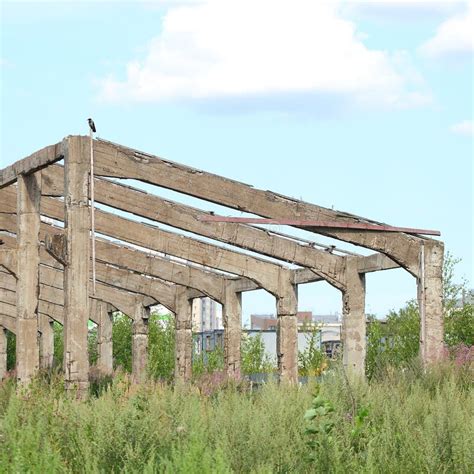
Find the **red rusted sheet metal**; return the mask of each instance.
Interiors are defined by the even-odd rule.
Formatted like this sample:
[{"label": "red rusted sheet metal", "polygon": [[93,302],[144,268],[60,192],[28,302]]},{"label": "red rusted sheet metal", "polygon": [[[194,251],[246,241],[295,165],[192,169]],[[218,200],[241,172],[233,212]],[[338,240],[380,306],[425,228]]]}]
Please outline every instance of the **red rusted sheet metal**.
[{"label": "red rusted sheet metal", "polygon": [[236,223],[259,224],[270,224],[309,227],[341,229],[374,231],[395,232],[402,232],[412,234],[416,234],[440,236],[440,232],[436,230],[420,229],[373,224],[361,222],[357,223],[350,222],[330,221],[298,220],[300,219],[278,219],[258,218],[236,217],[229,217],[213,215],[199,217],[199,220],[206,222],[219,222]]}]

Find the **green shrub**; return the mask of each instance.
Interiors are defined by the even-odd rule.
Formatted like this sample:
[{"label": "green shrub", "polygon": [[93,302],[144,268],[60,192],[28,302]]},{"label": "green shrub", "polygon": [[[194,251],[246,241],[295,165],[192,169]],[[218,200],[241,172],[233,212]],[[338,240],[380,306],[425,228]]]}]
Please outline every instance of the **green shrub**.
[{"label": "green shrub", "polygon": [[[81,401],[67,395],[60,379],[54,376],[49,384],[36,380],[28,391],[17,389],[12,379],[0,383],[0,472],[115,472],[168,472],[178,473],[201,472],[307,473],[318,472],[445,472],[470,473],[474,471],[474,392],[472,388],[472,367],[460,367],[449,361],[427,372],[414,369],[388,371],[370,382],[350,385],[338,367],[325,372],[319,384],[318,400],[314,400],[315,387],[310,385],[290,387],[267,383],[255,391],[227,383],[226,388],[207,393],[191,385],[174,389],[167,384],[152,382],[139,386],[132,384],[126,374],[120,375],[96,397]],[[314,410],[306,420],[304,416],[308,409]]]}]

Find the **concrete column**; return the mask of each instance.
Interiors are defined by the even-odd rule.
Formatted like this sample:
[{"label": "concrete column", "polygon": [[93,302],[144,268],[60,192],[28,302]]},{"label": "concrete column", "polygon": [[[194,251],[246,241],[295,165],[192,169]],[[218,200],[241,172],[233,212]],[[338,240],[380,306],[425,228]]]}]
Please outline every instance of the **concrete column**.
[{"label": "concrete column", "polygon": [[175,335],[175,383],[188,382],[191,378],[192,370],[192,301],[188,295],[187,288],[177,290],[175,324],[176,328]]},{"label": "concrete column", "polygon": [[225,366],[227,374],[230,378],[240,379],[241,375],[241,337],[242,333],[241,324],[241,315],[242,311],[241,304],[241,292],[235,292],[234,286],[231,282],[227,282],[225,290],[225,298],[223,308],[224,340],[224,346]]},{"label": "concrete column", "polygon": [[89,285],[90,257],[90,213],[88,195],[88,187],[90,163],[90,143],[87,137],[72,136],[65,139],[64,143],[65,167],[65,181],[64,185],[65,199],[65,224],[67,247],[66,264],[64,274],[64,369],[66,388],[77,390],[79,396],[85,395],[89,386],[88,378],[89,365],[88,356]]},{"label": "concrete column", "polygon": [[17,317],[16,368],[18,381],[23,384],[27,384],[39,369],[38,317],[37,310],[39,303],[39,268],[40,260],[39,253],[40,243],[39,238],[40,216],[41,180],[41,173],[25,175],[18,175],[17,205],[18,238],[17,257],[17,288],[16,295]]},{"label": "concrete column", "polygon": [[277,353],[280,381],[287,383],[297,383],[298,379],[298,336],[297,313],[298,300],[297,297],[297,286],[288,281],[280,285],[280,293],[277,299]]},{"label": "concrete column", "polygon": [[420,249],[420,271],[417,280],[419,309],[421,322],[420,327],[420,354],[424,364],[426,365],[434,363],[441,359],[443,353],[444,335],[443,304],[442,300],[443,296],[443,277],[444,243],[432,240],[423,242]]},{"label": "concrete column", "polygon": [[41,369],[51,370],[53,366],[54,348],[54,338],[53,321],[48,317],[42,314],[39,317],[40,345],[40,365]]},{"label": "concrete column", "polygon": [[112,313],[109,309],[107,303],[96,300],[96,314],[99,322],[98,329],[98,362],[97,364],[102,373],[107,374],[111,374],[113,371],[113,347],[112,336],[113,322]]},{"label": "concrete column", "polygon": [[142,303],[137,302],[132,322],[132,377],[134,381],[140,383],[146,381],[146,375],[148,356],[148,331],[149,309],[144,307]]},{"label": "concrete column", "polygon": [[4,378],[7,371],[7,340],[6,329],[1,326],[0,327],[0,381]]},{"label": "concrete column", "polygon": [[357,267],[357,258],[353,257],[346,257],[345,284],[345,288],[343,291],[343,310],[342,333],[343,355],[343,364],[348,374],[352,377],[365,377],[366,337],[365,293],[365,274],[359,274]]}]

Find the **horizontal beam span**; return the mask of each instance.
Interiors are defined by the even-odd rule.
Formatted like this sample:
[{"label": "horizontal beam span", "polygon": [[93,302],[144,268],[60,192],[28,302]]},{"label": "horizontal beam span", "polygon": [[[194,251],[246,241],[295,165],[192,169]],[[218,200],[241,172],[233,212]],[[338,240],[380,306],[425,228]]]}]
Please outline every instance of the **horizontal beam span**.
[{"label": "horizontal beam span", "polygon": [[0,189],[13,183],[17,180],[18,176],[24,174],[32,173],[41,169],[64,158],[64,154],[62,148],[62,143],[48,146],[17,162],[1,170],[0,171]]},{"label": "horizontal beam span", "polygon": [[[307,220],[336,221],[345,222],[379,224],[384,224],[347,213],[325,208],[273,192],[260,190],[239,182],[189,167],[109,142],[100,140],[94,142],[95,171],[97,176],[135,179],[203,199],[220,205],[266,218],[283,219],[291,216]],[[357,232],[347,229],[319,229],[317,233],[381,252],[390,257],[413,274],[417,276],[420,244],[420,238],[404,233],[370,232]],[[303,226],[299,227],[314,232],[315,228],[306,228]]]},{"label": "horizontal beam span", "polygon": [[398,227],[387,225],[368,224],[363,222],[357,223],[334,221],[318,221],[312,220],[290,219],[251,218],[243,217],[231,217],[211,215],[207,216],[199,216],[198,220],[205,222],[245,223],[248,224],[270,224],[308,227],[340,229],[351,229],[372,231],[395,232],[402,232],[410,234],[416,234],[440,236],[440,232],[436,230],[421,229],[402,227]]}]

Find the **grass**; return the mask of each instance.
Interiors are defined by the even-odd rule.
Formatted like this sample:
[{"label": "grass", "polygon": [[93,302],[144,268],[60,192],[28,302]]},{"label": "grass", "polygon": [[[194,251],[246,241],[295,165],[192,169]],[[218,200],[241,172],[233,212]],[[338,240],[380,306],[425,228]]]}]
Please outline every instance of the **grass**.
[{"label": "grass", "polygon": [[[6,380],[0,386],[0,472],[120,472],[211,473],[244,472],[266,473],[281,472],[368,472],[372,473],[449,472],[474,473],[474,397],[472,387],[472,370],[447,363],[425,374],[415,367],[405,371],[389,371],[367,384],[349,384],[338,368],[324,374],[318,386],[283,387],[270,383],[255,391],[243,385],[216,384],[211,376],[191,386],[178,388],[150,383],[140,386],[131,385],[127,376],[119,376],[99,395],[80,402],[64,393],[61,380],[57,378],[50,381],[38,380],[26,391],[17,390],[12,380]],[[312,406],[315,392],[331,409],[308,420],[303,417]]]}]

